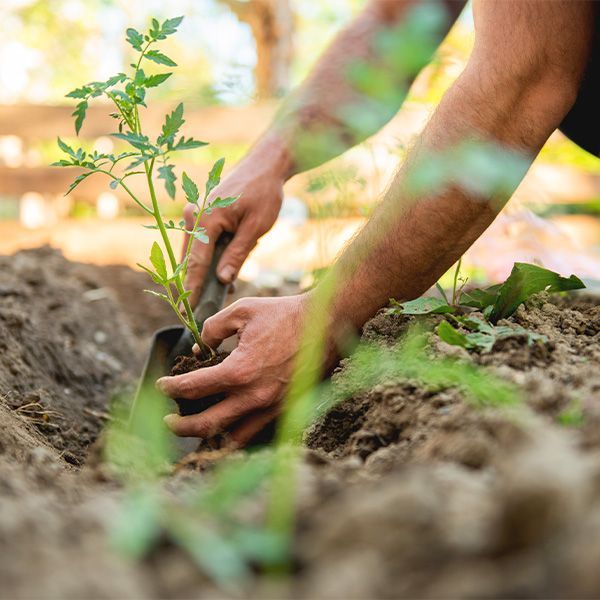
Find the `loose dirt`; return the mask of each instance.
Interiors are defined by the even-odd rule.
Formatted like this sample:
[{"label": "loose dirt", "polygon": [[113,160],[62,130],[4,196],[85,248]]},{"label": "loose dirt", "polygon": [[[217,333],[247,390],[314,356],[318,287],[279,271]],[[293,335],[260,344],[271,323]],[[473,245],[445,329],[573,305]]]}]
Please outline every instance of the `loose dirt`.
[{"label": "loose dirt", "polygon": [[[294,549],[297,568],[288,589],[255,583],[245,591],[245,597],[366,598],[598,597],[600,593],[600,392],[600,303],[593,297],[557,298],[539,295],[507,321],[546,335],[548,343],[530,346],[518,336],[498,343],[489,354],[468,353],[432,338],[433,353],[480,365],[520,389],[527,409],[504,411],[472,407],[455,388],[440,389],[401,379],[384,382],[337,405],[308,430],[299,475],[297,542]],[[117,556],[108,542],[123,491],[89,464],[81,468],[89,448],[107,422],[110,397],[133,386],[153,329],[170,323],[168,308],[140,293],[148,284],[146,277],[122,267],[103,268],[70,263],[53,250],[41,249],[0,258],[0,584],[1,598],[228,597],[224,591],[216,589],[181,550],[163,543],[148,560],[135,563]],[[380,313],[367,326],[362,337],[378,344],[395,344],[411,324],[411,318]],[[333,380],[342,378],[353,360],[348,358]]]}]

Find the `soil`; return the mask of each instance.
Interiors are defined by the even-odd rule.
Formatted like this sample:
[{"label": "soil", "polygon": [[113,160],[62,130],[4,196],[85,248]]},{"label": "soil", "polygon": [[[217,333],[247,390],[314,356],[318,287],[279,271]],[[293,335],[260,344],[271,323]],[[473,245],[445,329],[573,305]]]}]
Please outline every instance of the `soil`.
[{"label": "soil", "polygon": [[214,366],[222,362],[228,355],[227,353],[219,353],[204,360],[200,360],[194,356],[178,356],[173,367],[172,368],[170,374],[172,376],[184,374],[203,368]]},{"label": "soil", "polygon": [[[594,296],[550,297],[542,293],[503,324],[516,324],[547,336],[547,343],[530,345],[521,336],[499,341],[489,354],[470,353],[431,337],[432,352],[476,364],[520,388],[528,410],[506,411],[473,407],[456,388],[433,388],[402,378],[382,383],[335,406],[306,432],[306,445],[298,475],[298,525],[294,551],[297,568],[288,589],[253,581],[242,597],[339,598],[547,598],[600,597],[600,304]],[[71,264],[55,251],[39,249],[0,259],[0,454],[0,598],[125,598],[230,597],[228,592],[217,589],[179,548],[162,543],[148,561],[125,561],[110,548],[107,535],[118,513],[122,490],[114,482],[103,480],[92,465],[81,467],[88,448],[105,425],[110,397],[134,383],[153,328],[171,323],[167,309],[138,292],[147,285],[146,277],[127,269]],[[396,343],[410,325],[412,318],[381,313],[368,323],[362,337],[382,345]],[[347,359],[333,378],[339,386],[353,359]]]}]

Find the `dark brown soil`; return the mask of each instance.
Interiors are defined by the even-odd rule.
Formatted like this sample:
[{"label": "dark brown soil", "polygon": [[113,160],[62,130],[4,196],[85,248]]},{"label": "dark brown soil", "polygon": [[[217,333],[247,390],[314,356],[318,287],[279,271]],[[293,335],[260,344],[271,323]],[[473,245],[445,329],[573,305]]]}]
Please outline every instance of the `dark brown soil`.
[{"label": "dark brown soil", "polygon": [[[223,598],[227,597],[278,598],[600,598],[600,302],[594,297],[551,298],[541,294],[507,321],[547,335],[548,343],[530,346],[519,336],[501,342],[488,354],[471,353],[431,338],[432,353],[474,363],[520,388],[526,407],[507,411],[473,408],[456,388],[434,389],[403,378],[383,382],[337,405],[306,433],[307,446],[298,473],[298,523],[294,553],[298,569],[287,588],[253,581],[239,594],[216,588],[181,549],[162,543],[149,561],[126,561],[110,547],[108,534],[118,516],[122,491],[89,467],[76,470],[64,460],[78,464],[104,424],[112,389],[134,383],[152,329],[171,322],[159,303],[148,304],[139,290],[148,285],[145,277],[120,268],[106,270],[68,263],[56,252],[42,249],[0,259],[0,488],[0,598]],[[379,344],[395,344],[409,326],[412,319],[380,313],[365,328],[364,338]],[[261,515],[261,497],[242,507],[245,515]],[[333,379],[339,386],[352,362],[349,358]],[[169,493],[174,493],[181,480],[169,480]],[[151,316],[147,328],[140,314],[147,310]],[[212,454],[219,461],[229,453]]]},{"label": "dark brown soil", "polygon": [[12,257],[0,257],[0,393],[6,406],[37,429],[68,463],[78,464],[84,459],[87,447],[95,440],[106,421],[108,403],[111,393],[117,388],[133,381],[142,359],[137,339],[133,334],[128,314],[119,306],[116,294],[101,281],[94,279],[79,266],[69,263],[58,253],[47,248],[34,251],[22,252]]},{"label": "dark brown soil", "polygon": [[172,376],[184,374],[199,369],[217,365],[223,361],[228,355],[228,353],[218,353],[205,360],[201,360],[193,356],[178,356],[172,369],[171,370],[170,375]]}]

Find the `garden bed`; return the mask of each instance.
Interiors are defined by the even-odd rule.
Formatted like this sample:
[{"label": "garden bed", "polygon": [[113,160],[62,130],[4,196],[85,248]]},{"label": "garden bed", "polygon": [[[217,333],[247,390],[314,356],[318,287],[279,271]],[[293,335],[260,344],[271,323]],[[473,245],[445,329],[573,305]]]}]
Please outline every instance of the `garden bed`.
[{"label": "garden bed", "polygon": [[[427,386],[408,378],[378,384],[335,406],[308,430],[299,473],[298,524],[294,555],[297,568],[289,588],[254,581],[244,594],[257,597],[347,598],[446,597],[598,597],[600,587],[600,302],[591,296],[553,297],[538,295],[508,321],[546,336],[547,342],[531,344],[518,336],[499,341],[490,353],[468,352],[430,337],[434,354],[476,363],[504,381],[517,385],[528,409],[481,408],[471,405],[456,388]],[[141,563],[121,558],[110,548],[106,533],[117,518],[122,489],[99,469],[94,443],[110,417],[107,404],[115,391],[132,389],[152,331],[170,320],[162,306],[138,292],[147,284],[146,276],[122,267],[95,267],[68,262],[54,250],[42,249],[0,258],[0,504],[0,598],[224,597],[181,550],[165,541]],[[405,334],[413,317],[382,312],[368,323],[363,337],[380,345],[393,344]],[[341,385],[353,359],[347,359],[336,377]],[[204,476],[188,472],[171,483]]]}]

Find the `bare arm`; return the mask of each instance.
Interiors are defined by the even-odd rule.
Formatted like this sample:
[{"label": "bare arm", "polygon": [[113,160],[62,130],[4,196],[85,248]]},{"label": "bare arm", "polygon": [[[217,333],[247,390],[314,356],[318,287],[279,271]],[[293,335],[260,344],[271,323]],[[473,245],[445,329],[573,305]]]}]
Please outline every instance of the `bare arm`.
[{"label": "bare arm", "polygon": [[[392,297],[408,299],[420,295],[454,262],[489,225],[506,199],[475,197],[454,186],[426,197],[410,197],[407,180],[411,164],[476,135],[526,153],[531,161],[574,102],[589,51],[593,24],[591,2],[582,0],[499,2],[480,0],[474,5],[477,36],[475,48],[466,70],[447,93],[374,216],[340,258],[336,268],[340,277],[330,317],[330,331],[332,339],[346,323],[358,328]],[[195,398],[225,390],[228,398],[198,416],[168,416],[167,423],[179,435],[205,436],[228,428],[233,439],[243,444],[281,410],[281,402],[293,368],[308,303],[306,295],[281,298],[257,298],[238,301],[206,322],[201,337],[212,346],[236,332],[240,338],[237,349],[220,365],[160,381],[159,386],[174,397]]]},{"label": "bare arm", "polygon": [[[464,6],[465,0],[371,0],[366,7],[336,38],[318,62],[304,84],[285,101],[274,122],[214,192],[212,197],[242,195],[239,201],[225,211],[217,211],[204,220],[210,242],[208,246],[194,241],[185,288],[195,290],[203,280],[212,256],[214,243],[222,231],[235,232],[234,239],[220,261],[217,272],[222,281],[228,283],[234,280],[244,261],[260,237],[271,228],[277,217],[283,196],[283,183],[296,173],[316,166],[334,157],[378,130],[396,113],[402,102],[402,89],[407,89],[417,73],[399,73],[390,68],[386,73],[390,89],[397,91],[383,102],[374,102],[351,83],[348,77],[350,67],[360,64],[383,69],[381,52],[376,51],[376,42],[381,34],[399,25],[415,6],[422,4],[434,4],[445,8],[447,18],[432,46],[440,42]],[[349,108],[361,114],[360,124],[344,115]],[[188,205],[185,216],[189,226],[193,224],[193,207]],[[197,297],[195,292],[191,299],[193,305]]]},{"label": "bare arm", "polygon": [[[303,84],[286,99],[274,122],[249,154],[249,159],[257,152],[263,151],[280,157],[283,177],[288,178],[297,173],[317,166],[333,158],[373,134],[389,121],[401,106],[404,96],[418,72],[395,72],[377,43],[383,34],[399,27],[412,10],[421,5],[434,5],[447,16],[436,33],[438,38],[432,41],[431,54],[423,59],[424,66],[456,20],[466,2],[462,0],[371,0],[359,15],[341,31],[319,60]],[[390,88],[395,86],[397,93],[386,98],[384,102],[376,102],[353,82],[350,73],[357,64],[376,69],[384,69]],[[345,116],[349,107],[355,113],[362,113],[364,117],[359,125]]]},{"label": "bare arm", "polygon": [[407,190],[407,179],[412,165],[475,135],[524,153],[531,162],[574,102],[589,51],[593,25],[591,2],[583,2],[530,0],[517,3],[478,1],[474,6],[477,41],[466,69],[444,98],[372,219],[339,260],[338,267],[344,284],[335,301],[332,322],[348,321],[358,328],[391,298],[411,299],[423,293],[453,264],[490,224],[508,197],[492,199],[472,196],[457,188],[445,189],[433,197],[412,199]]}]

